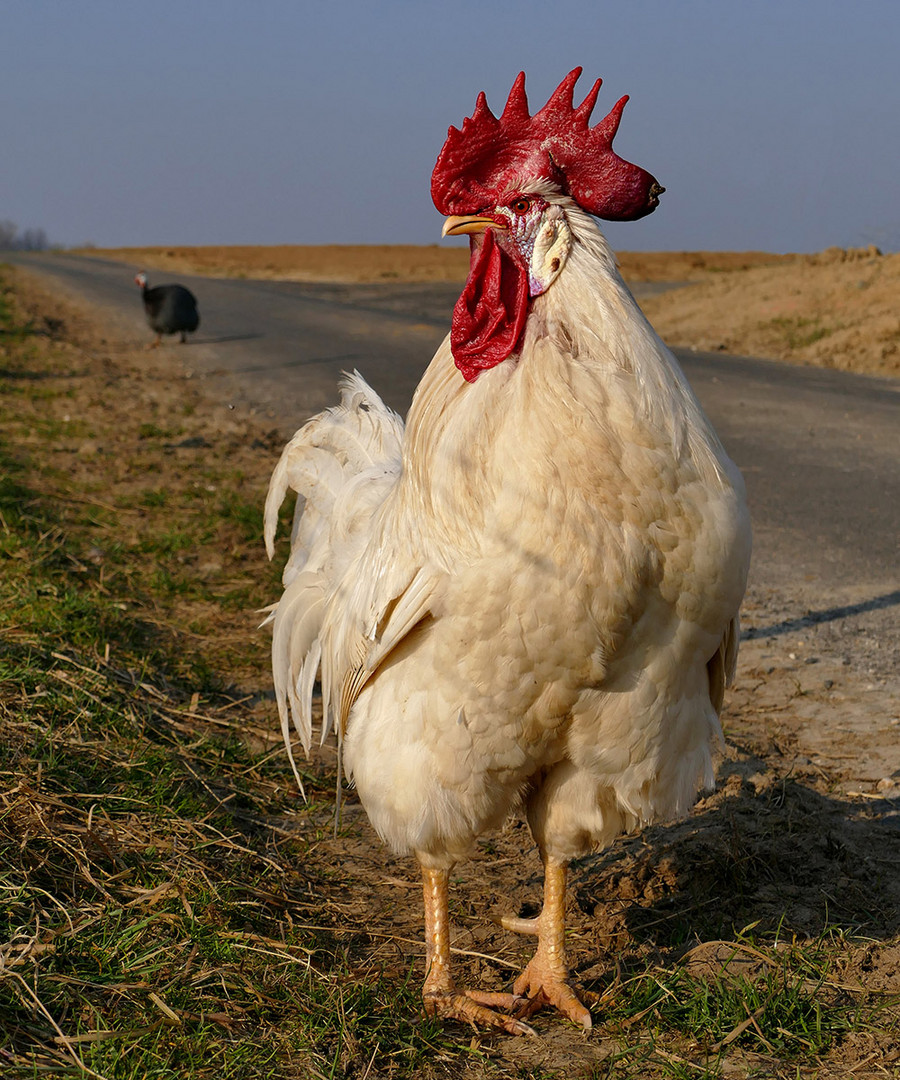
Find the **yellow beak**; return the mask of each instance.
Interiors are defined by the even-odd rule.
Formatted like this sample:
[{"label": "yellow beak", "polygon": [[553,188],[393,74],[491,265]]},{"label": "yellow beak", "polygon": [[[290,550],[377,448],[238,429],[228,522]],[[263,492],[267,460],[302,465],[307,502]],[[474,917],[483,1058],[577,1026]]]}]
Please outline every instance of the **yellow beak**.
[{"label": "yellow beak", "polygon": [[479,233],[488,228],[506,228],[507,226],[495,219],[479,215],[468,215],[458,216],[454,215],[446,217],[442,230],[442,236]]}]

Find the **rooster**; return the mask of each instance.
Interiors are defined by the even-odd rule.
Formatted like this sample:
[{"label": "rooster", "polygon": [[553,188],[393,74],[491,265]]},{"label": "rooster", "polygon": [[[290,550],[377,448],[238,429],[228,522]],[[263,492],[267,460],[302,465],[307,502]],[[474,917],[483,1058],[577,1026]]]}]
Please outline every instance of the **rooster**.
[{"label": "rooster", "polygon": [[[611,147],[627,96],[596,127],[589,124],[601,80],[575,108],[576,67],[532,117],[520,73],[499,119],[480,93],[472,117],[450,131],[432,174],[432,197],[445,219],[443,235],[469,234],[472,264],[449,331],[417,387],[405,427],[357,373],[345,379],[340,404],[311,419],[288,443],[273,473],[265,507],[265,541],[271,559],[279,508],[289,488],[298,493],[282,597],[273,609],[273,671],[282,729],[290,752],[292,722],[306,753],[310,752],[314,682],[321,677],[324,736],[335,727],[345,768],[376,831],[398,853],[414,853],[423,873],[426,968],[423,995],[426,1013],[524,1034],[535,1011],[548,1004],[587,1030],[592,1018],[571,983],[564,942],[567,867],[571,860],[631,829],[686,814],[700,788],[711,785],[723,692],[734,671],[751,538],[743,484],[672,356],[651,328],[624,283],[594,217],[631,221],[653,211],[663,190],[650,174],[616,156]],[[460,988],[451,971],[447,875],[479,837],[522,808],[544,864],[544,901],[537,919],[505,918],[507,929],[537,935],[536,952],[508,994]]]}]

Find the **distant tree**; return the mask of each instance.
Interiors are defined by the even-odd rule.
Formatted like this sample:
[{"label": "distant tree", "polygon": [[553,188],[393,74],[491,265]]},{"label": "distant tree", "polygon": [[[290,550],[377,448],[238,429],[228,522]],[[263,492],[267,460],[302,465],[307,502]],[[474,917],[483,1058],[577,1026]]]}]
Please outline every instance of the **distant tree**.
[{"label": "distant tree", "polygon": [[41,228],[28,228],[20,233],[15,223],[7,220],[0,222],[0,250],[42,251],[47,249],[49,245],[45,231]]},{"label": "distant tree", "polygon": [[42,228],[27,228],[21,235],[19,241],[20,249],[28,251],[39,251],[46,250],[48,246],[46,234]]}]

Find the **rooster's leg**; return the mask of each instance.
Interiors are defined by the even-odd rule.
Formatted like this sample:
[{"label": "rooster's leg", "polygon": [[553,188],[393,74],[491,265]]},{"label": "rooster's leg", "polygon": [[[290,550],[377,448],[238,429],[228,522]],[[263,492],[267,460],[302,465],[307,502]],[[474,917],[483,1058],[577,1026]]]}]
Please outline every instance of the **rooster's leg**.
[{"label": "rooster's leg", "polygon": [[517,1014],[528,1017],[545,1005],[553,1005],[568,1018],[588,1030],[592,1025],[590,1013],[568,984],[569,973],[565,951],[565,909],[567,866],[548,857],[544,858],[544,902],[540,916],[532,921],[507,917],[502,920],[504,928],[518,932],[538,934],[537,952],[514,984],[514,994],[528,998],[528,1003]]},{"label": "rooster's leg", "polygon": [[450,971],[450,946],[448,896],[449,870],[423,868],[426,952],[426,978],[423,987],[424,1009],[429,1015],[499,1028],[511,1034],[534,1034],[533,1030],[521,1021],[494,1011],[494,1007],[512,1008],[523,1003],[516,995],[461,990],[455,984]]}]

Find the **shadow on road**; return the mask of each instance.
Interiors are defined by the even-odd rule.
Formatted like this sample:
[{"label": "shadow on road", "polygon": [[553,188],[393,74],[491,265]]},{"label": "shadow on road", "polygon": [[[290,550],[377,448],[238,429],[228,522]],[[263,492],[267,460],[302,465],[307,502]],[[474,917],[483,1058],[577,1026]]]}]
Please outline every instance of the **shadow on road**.
[{"label": "shadow on road", "polygon": [[796,632],[813,625],[834,621],[865,613],[883,609],[900,604],[900,590],[895,590],[880,596],[850,605],[833,607],[817,611],[808,610],[805,615],[766,626],[749,628],[742,633],[741,640],[771,637]]},{"label": "shadow on road", "polygon": [[226,335],[217,337],[205,337],[197,339],[193,339],[189,344],[205,345],[211,345],[263,339],[268,335],[262,332],[253,332],[251,333]]}]

